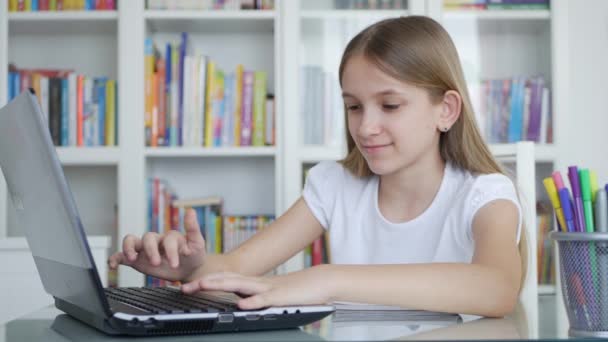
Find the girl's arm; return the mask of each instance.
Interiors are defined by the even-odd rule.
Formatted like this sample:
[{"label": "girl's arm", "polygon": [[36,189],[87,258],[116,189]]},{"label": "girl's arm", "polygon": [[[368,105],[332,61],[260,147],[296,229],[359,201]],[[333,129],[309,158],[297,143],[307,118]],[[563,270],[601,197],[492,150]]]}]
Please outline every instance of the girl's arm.
[{"label": "girl's arm", "polygon": [[[516,242],[516,235],[518,223],[518,211],[514,203],[504,200],[496,200],[486,205],[476,213],[473,223],[473,237],[475,241],[475,253],[471,264],[459,263],[446,263],[383,265],[322,265],[286,275],[270,278],[250,277],[233,273],[212,274],[185,285],[184,291],[188,292],[200,289],[233,291],[251,295],[238,303],[245,310],[277,305],[320,304],[335,301],[343,301],[395,305],[413,309],[471,314],[495,317],[503,316],[511,312],[515,306],[519,291],[522,271],[520,257]],[[269,265],[280,260],[272,255],[272,251],[263,250],[263,243],[250,243]],[[295,246],[288,248],[276,245],[283,258],[295,250]],[[297,246],[304,246],[317,236],[310,234],[306,242]],[[283,239],[291,244],[295,243],[293,235]],[[255,261],[244,261],[250,268]],[[243,249],[248,252],[253,250]]]},{"label": "girl's arm", "polygon": [[498,200],[489,203],[478,211],[473,221],[473,236],[475,243],[475,253],[471,264],[450,263],[395,265],[361,266],[328,266],[326,271],[334,281],[332,300],[398,305],[409,308],[497,317],[503,316],[511,312],[515,307],[519,293],[522,274],[521,260],[516,242],[516,236],[518,224],[518,210],[512,202],[504,200]]},{"label": "girl's arm", "polygon": [[271,224],[258,232],[236,249],[227,254],[219,255],[207,255],[203,266],[185,280],[191,281],[207,274],[218,272],[232,272],[252,276],[265,274],[284,262],[311,243],[323,233],[323,228],[308,207],[301,197],[292,207]]}]

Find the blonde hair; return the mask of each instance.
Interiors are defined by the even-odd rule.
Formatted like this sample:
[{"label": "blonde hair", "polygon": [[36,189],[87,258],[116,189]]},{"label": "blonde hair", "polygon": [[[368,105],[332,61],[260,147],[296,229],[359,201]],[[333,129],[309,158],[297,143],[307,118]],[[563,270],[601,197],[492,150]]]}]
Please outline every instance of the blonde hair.
[{"label": "blonde hair", "polygon": [[[341,86],[346,63],[354,56],[363,56],[385,73],[395,78],[426,90],[432,103],[437,104],[441,102],[445,93],[450,90],[458,92],[462,99],[462,109],[460,115],[449,131],[441,133],[439,145],[440,153],[443,160],[475,174],[506,173],[493,156],[478,129],[456,47],[446,30],[437,22],[429,17],[419,16],[409,16],[382,20],[368,27],[354,37],[348,44],[343,54],[339,69],[339,78]],[[373,174],[363,156],[356,146],[353,139],[347,130],[347,156],[339,162],[353,174],[360,177],[365,177]],[[524,268],[527,257],[525,230],[523,228],[519,248]],[[522,284],[526,273],[522,267]]]}]

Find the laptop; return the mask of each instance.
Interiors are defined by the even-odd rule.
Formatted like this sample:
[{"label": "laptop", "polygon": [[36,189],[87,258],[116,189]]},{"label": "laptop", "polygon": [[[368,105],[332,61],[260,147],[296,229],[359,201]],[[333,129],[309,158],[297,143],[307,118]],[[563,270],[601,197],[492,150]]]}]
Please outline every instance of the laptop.
[{"label": "laptop", "polygon": [[236,296],[223,292],[202,292],[192,295],[184,295],[177,287],[103,288],[85,234],[73,197],[65,177],[42,112],[32,89],[23,92],[0,110],[0,166],[5,178],[9,195],[16,210],[17,221],[23,228],[45,291],[54,297],[56,307],[73,317],[108,334],[133,335],[140,336],[190,334],[295,328],[321,319],[334,311],[333,306],[321,305],[270,307],[259,310],[242,311],[236,305]]}]

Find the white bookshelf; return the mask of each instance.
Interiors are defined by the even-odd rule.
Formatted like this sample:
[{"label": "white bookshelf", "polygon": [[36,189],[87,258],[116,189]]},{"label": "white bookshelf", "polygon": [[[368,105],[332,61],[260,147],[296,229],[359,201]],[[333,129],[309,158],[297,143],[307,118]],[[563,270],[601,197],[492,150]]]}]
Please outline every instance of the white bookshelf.
[{"label": "white bookshelf", "polygon": [[[107,218],[111,216],[114,204],[118,204],[118,236],[144,234],[146,227],[146,178],[156,176],[167,179],[182,198],[219,194],[224,197],[227,211],[236,214],[266,213],[280,215],[301,195],[302,165],[325,160],[336,160],[344,156],[345,146],[308,145],[303,143],[300,107],[304,105],[299,84],[301,66],[308,63],[326,65],[326,70],[335,70],[344,44],[330,34],[321,39],[321,35],[337,23],[358,27],[388,17],[426,14],[455,26],[476,25],[487,30],[481,39],[489,51],[496,48],[496,43],[508,41],[512,50],[523,49],[530,52],[532,63],[520,57],[498,65],[487,65],[479,73],[492,77],[511,76],[512,68],[524,72],[542,71],[547,74],[553,93],[553,116],[554,144],[535,145],[535,160],[540,164],[560,167],[559,152],[563,116],[568,115],[568,25],[563,0],[553,0],[551,11],[442,12],[440,0],[410,0],[407,8],[396,10],[333,10],[329,0],[277,0],[275,11],[179,11],[145,10],[143,0],[123,0],[118,11],[35,13],[9,13],[0,9],[0,66],[16,61],[19,67],[71,68],[82,73],[116,79],[119,85],[119,148],[59,148],[58,152],[85,223],[91,232],[112,234]],[[144,146],[144,39],[151,36],[160,48],[167,42],[177,42],[181,31],[188,32],[195,48],[211,57],[223,70],[231,70],[238,62],[250,69],[268,71],[268,90],[276,95],[276,145],[272,147],[223,148],[150,148]],[[4,182],[0,182],[0,237],[13,236],[15,232]],[[121,286],[138,286],[143,284],[143,275],[122,267],[119,276]],[[7,70],[0,67],[0,105],[6,103]],[[302,268],[302,257],[298,255],[285,264],[281,271],[293,271]],[[495,154],[506,154],[514,148],[512,144],[491,145]],[[503,57],[493,54],[485,58],[501,63]],[[7,0],[0,0],[0,8],[7,8]]]}]

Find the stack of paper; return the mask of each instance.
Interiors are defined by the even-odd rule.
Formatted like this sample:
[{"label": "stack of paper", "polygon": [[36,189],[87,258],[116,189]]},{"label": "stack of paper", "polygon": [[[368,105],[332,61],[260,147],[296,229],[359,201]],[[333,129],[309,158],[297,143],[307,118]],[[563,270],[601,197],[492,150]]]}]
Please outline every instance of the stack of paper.
[{"label": "stack of paper", "polygon": [[333,319],[334,322],[347,321],[419,321],[445,323],[458,323],[462,321],[460,315],[456,314],[418,310],[413,310],[395,306],[389,306],[347,302],[336,302],[332,303],[336,310]]}]

